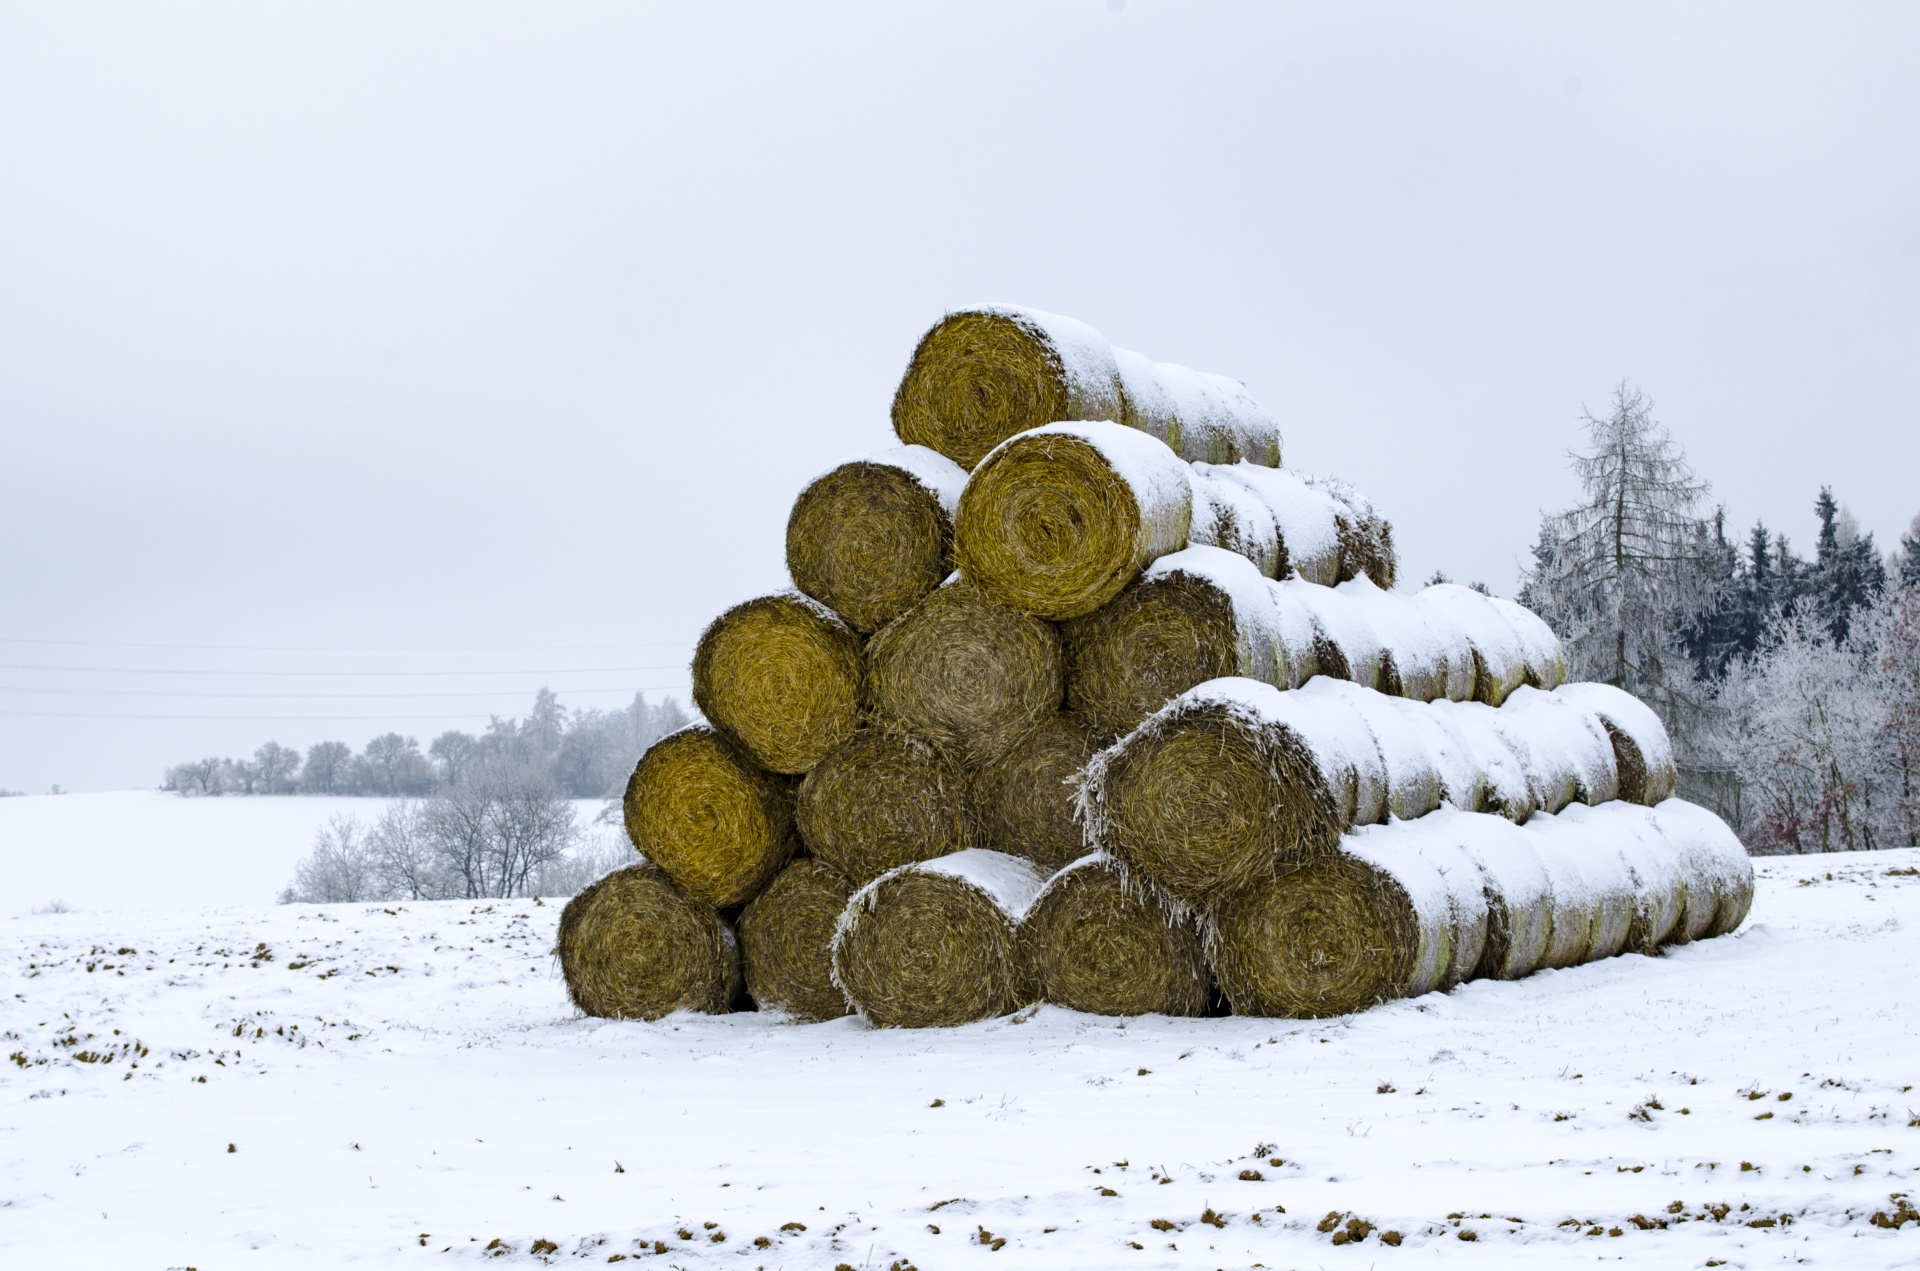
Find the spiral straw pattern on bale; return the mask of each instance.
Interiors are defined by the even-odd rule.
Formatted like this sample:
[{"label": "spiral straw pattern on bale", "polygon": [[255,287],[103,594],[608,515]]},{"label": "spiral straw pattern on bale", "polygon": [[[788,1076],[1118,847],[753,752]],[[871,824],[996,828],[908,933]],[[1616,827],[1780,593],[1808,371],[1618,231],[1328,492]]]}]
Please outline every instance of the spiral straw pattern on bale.
[{"label": "spiral straw pattern on bale", "polygon": [[625,790],[622,807],[627,832],[635,847],[697,901],[719,909],[743,903],[780,869],[794,850],[794,782],[762,770],[737,743],[707,726],[694,724],[658,740],[639,760]]},{"label": "spiral straw pattern on bale", "polygon": [[953,1026],[1008,1013],[1034,999],[1034,989],[1019,937],[1018,923],[1042,883],[1031,862],[992,851],[974,850],[893,870],[856,892],[843,914],[832,947],[835,981],[866,1020],[880,1027],[934,1027]]},{"label": "spiral straw pattern on bale", "polygon": [[812,768],[858,726],[862,703],[863,659],[858,635],[836,615],[817,602],[796,592],[763,596],[733,607],[710,624],[697,643],[692,669],[693,697],[706,718],[742,743],[761,765],[777,773],[798,775]]},{"label": "spiral straw pattern on bale", "polygon": [[803,1020],[825,1020],[848,1014],[851,1008],[832,979],[831,942],[840,917],[854,889],[845,877],[822,859],[805,858],[791,862],[744,910],[737,924],[746,989],[760,1009],[777,1008]]},{"label": "spiral straw pattern on bale", "polygon": [[867,648],[869,700],[876,714],[905,731],[929,741],[969,766],[989,762],[1009,749],[1025,733],[1060,707],[1064,693],[1064,669],[1060,633],[1053,624],[998,603],[965,577],[956,575],[874,637]]},{"label": "spiral straw pattern on bale", "polygon": [[1006,754],[978,772],[973,783],[973,808],[986,847],[1009,854],[1023,856],[1048,873],[1061,868],[1086,853],[1083,831],[1074,813],[1079,773],[1100,747],[1096,733],[1079,714],[1062,710],[1043,720]]},{"label": "spiral straw pattern on bale", "polygon": [[740,984],[739,960],[733,935],[717,912],[692,900],[657,867],[645,862],[611,872],[576,895],[563,910],[555,943],[569,997],[583,1013],[599,1017],[652,1020],[681,1009],[725,1014]]},{"label": "spiral straw pattern on bale", "polygon": [[925,446],[905,446],[842,464],[812,481],[795,502],[786,528],[786,560],[796,588],[834,611],[861,633],[873,633],[914,606],[952,572],[952,517],[966,474],[956,464]]},{"label": "spiral straw pattern on bale", "polygon": [[1088,1013],[1122,1016],[1152,1014],[1195,1017],[1206,1012],[1210,982],[1199,927],[1189,915],[1175,912],[1150,889],[1130,887],[1119,864],[1104,854],[1089,854],[1050,878],[1021,921],[1021,936],[1043,1000]]},{"label": "spiral straw pattern on bale", "polygon": [[891,869],[974,847],[977,838],[968,807],[967,779],[954,763],[923,741],[897,732],[871,727],[861,729],[823,760],[800,784],[795,818],[804,843],[858,886]]}]

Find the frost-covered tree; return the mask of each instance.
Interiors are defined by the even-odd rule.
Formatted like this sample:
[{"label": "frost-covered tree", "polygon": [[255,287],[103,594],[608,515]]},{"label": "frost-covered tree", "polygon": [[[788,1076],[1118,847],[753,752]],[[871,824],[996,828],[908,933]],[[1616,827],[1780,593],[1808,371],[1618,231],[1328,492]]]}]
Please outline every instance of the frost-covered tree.
[{"label": "frost-covered tree", "polygon": [[255,751],[254,762],[264,792],[268,794],[282,794],[290,792],[295,786],[301,761],[300,752],[269,740]]},{"label": "frost-covered tree", "polygon": [[1874,545],[1871,533],[1862,535],[1853,516],[1836,502],[1829,488],[1822,487],[1815,505],[1821,526],[1808,587],[1813,610],[1835,642],[1845,642],[1855,611],[1872,604],[1885,590],[1888,573]]},{"label": "frost-covered tree", "polygon": [[328,903],[367,901],[387,898],[375,859],[359,821],[338,813],[317,831],[312,852],[296,866],[293,883],[280,895],[281,902]]},{"label": "frost-covered tree", "polygon": [[319,794],[345,793],[348,783],[352,752],[344,743],[333,741],[316,743],[308,749],[305,759],[302,784],[308,792]]}]

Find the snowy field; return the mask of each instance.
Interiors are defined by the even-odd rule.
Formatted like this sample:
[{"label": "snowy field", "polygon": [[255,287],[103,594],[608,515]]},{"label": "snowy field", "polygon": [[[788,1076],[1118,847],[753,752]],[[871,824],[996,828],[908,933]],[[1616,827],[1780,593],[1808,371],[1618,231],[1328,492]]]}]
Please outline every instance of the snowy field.
[{"label": "snowy field", "polygon": [[1920,851],[1764,860],[1754,915],[1739,934],[1650,959],[1634,956],[1313,1023],[1243,1019],[1110,1021],[1049,1008],[953,1031],[875,1031],[851,1020],[807,1027],[753,1014],[613,1024],[574,1017],[549,954],[558,906],[531,902],[76,912],[0,919],[5,1064],[0,1083],[0,1264],[94,1267],[429,1266],[496,1260],[730,1268],[1587,1266],[1920,1266],[1920,1225],[1874,1226],[1920,1186],[1920,1038],[1912,930],[1920,923]]}]

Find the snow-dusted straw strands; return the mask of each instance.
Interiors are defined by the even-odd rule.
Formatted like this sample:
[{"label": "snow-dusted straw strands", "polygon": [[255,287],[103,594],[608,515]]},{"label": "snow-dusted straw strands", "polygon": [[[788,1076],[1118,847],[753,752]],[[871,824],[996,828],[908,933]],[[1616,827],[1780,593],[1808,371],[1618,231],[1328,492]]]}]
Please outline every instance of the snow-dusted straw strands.
[{"label": "snow-dusted straw strands", "polygon": [[944,755],[917,738],[883,728],[863,728],[828,755],[800,784],[795,817],[800,836],[814,854],[826,860],[858,886],[893,868],[976,846],[976,837],[967,806],[967,781],[962,771]]},{"label": "snow-dusted straw strands", "polygon": [[737,923],[746,990],[760,1009],[780,1009],[799,1019],[820,1020],[843,1016],[851,1010],[831,976],[831,941],[840,916],[854,889],[847,879],[823,859],[807,858],[791,862],[743,911]]},{"label": "snow-dusted straw strands", "polygon": [[623,815],[630,842],[697,901],[717,909],[737,905],[753,896],[793,854],[794,782],[763,770],[735,741],[707,726],[692,724],[655,742],[637,763],[623,796]]},{"label": "snow-dusted straw strands", "polygon": [[854,1007],[874,1025],[916,1027],[952,1026],[1007,1013],[1034,999],[1034,986],[1019,940],[1018,925],[1043,884],[1039,872],[1026,859],[986,850],[971,850],[889,871],[854,894],[842,915],[832,943],[833,977]]},{"label": "snow-dusted straw strands", "polygon": [[1615,753],[1620,799],[1652,806],[1672,796],[1677,776],[1670,739],[1655,712],[1630,694],[1609,684],[1577,683],[1562,686],[1558,694],[1568,702],[1595,715],[1607,732]]},{"label": "snow-dusted straw strands", "polygon": [[1085,853],[1082,830],[1073,812],[1078,775],[1100,746],[1093,729],[1077,711],[1058,711],[1039,723],[1007,753],[972,776],[972,803],[985,847],[1029,858],[1046,873],[1057,870]]},{"label": "snow-dusted straw strands", "polygon": [[786,531],[786,561],[796,588],[834,610],[859,632],[871,633],[908,610],[949,575],[952,569],[952,518],[967,474],[957,464],[925,446],[900,446],[845,462],[809,482],[793,505]]},{"label": "snow-dusted straw strands", "polygon": [[1703,933],[1725,934],[1743,921],[1751,896],[1752,866],[1731,830],[1704,810],[1671,799],[1654,810],[1619,802],[1533,818],[1523,827],[1485,815],[1445,810],[1420,819],[1361,829],[1346,837],[1335,855],[1285,870],[1233,895],[1209,919],[1208,942],[1215,975],[1237,1014],[1317,1017],[1346,1013],[1392,999],[1445,989],[1477,975],[1513,978],[1544,968],[1572,966],[1629,951],[1649,952],[1690,937],[1684,918],[1689,905],[1715,915]]},{"label": "snow-dusted straw strands", "polygon": [[1498,706],[1512,690],[1524,685],[1551,689],[1565,680],[1565,659],[1558,639],[1544,621],[1521,605],[1455,584],[1435,584],[1417,593],[1410,599],[1434,630],[1454,633],[1466,643],[1473,667],[1472,699]]},{"label": "snow-dusted straw strands", "polygon": [[1034,725],[1060,708],[1065,690],[1061,635],[1053,624],[1001,604],[963,576],[957,574],[876,635],[867,645],[867,688],[873,712],[948,752],[968,767],[992,761],[1016,743]]},{"label": "snow-dusted straw strands", "polygon": [[1113,348],[1096,330],[1074,319],[1011,305],[984,305],[949,313],[922,337],[895,395],[892,412],[894,428],[901,441],[928,445],[970,470],[996,445],[1014,434],[1055,421],[1114,420],[1154,436],[1187,458],[1229,463],[1243,459],[1276,466],[1280,458],[1279,429],[1237,381],[1147,359],[1138,353]]},{"label": "snow-dusted straw strands", "polygon": [[578,1009],[592,1016],[649,1020],[683,1009],[725,1014],[741,981],[735,935],[716,911],[691,899],[654,865],[644,862],[611,872],[572,898],[562,912],[555,946],[569,996]]},{"label": "snow-dusted straw strands", "polygon": [[1199,927],[1190,915],[1172,910],[1152,889],[1129,886],[1123,869],[1111,857],[1096,852],[1080,858],[1049,879],[1021,922],[1021,935],[1042,999],[1068,1008],[1106,1015],[1160,1014],[1186,1016],[1202,1015],[1207,1005],[1209,982]]},{"label": "snow-dusted straw strands", "polygon": [[806,772],[853,731],[859,720],[864,670],[859,637],[843,620],[818,602],[794,591],[752,599],[732,608],[711,623],[698,641],[692,666],[693,697],[707,719],[742,743],[760,764],[774,772],[795,775]]}]

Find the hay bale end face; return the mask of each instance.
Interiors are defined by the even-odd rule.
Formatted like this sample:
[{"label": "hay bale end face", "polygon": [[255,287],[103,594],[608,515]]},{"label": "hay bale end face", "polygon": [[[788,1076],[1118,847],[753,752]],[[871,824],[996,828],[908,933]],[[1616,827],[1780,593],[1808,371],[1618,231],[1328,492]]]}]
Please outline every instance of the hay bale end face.
[{"label": "hay bale end face", "polygon": [[973,781],[973,808],[987,848],[1028,858],[1046,873],[1059,869],[1086,853],[1083,830],[1074,811],[1079,775],[1100,747],[1098,737],[1084,718],[1071,711],[1060,711],[1039,723],[1006,754],[978,772]]},{"label": "hay bale end face", "polygon": [[1123,411],[1123,394],[1112,348],[1098,332],[1073,319],[1019,307],[994,305],[950,313],[922,337],[893,399],[892,418],[895,431],[903,443],[926,445],[970,470],[1002,440],[1038,426],[1062,420],[1119,419]]},{"label": "hay bale end face", "polygon": [[813,852],[830,863],[858,887],[899,866],[974,847],[976,836],[968,806],[966,778],[961,770],[927,743],[900,733],[869,727],[860,730],[824,759],[800,784],[795,818],[802,838]]},{"label": "hay bale end face", "polygon": [[1175,911],[1151,890],[1130,886],[1119,864],[1102,853],[1081,858],[1049,879],[1021,923],[1021,936],[1042,997],[1053,1004],[1097,1014],[1123,1016],[1150,1014],[1197,1017],[1206,1011],[1210,983],[1199,928],[1189,916]]},{"label": "hay bale end face", "polygon": [[1019,941],[1018,923],[1041,886],[1040,876],[1029,861],[990,851],[974,850],[893,870],[856,892],[843,914],[833,942],[834,977],[850,1001],[873,1024],[883,1027],[952,1027],[1008,1013],[1033,999],[1035,987]]},{"label": "hay bale end face", "polygon": [[877,715],[949,752],[968,766],[992,761],[1062,704],[1065,678],[1060,633],[1053,624],[1000,604],[963,576],[956,575],[875,636],[867,648],[869,701]]},{"label": "hay bale end face", "polygon": [[794,504],[786,530],[786,560],[796,588],[836,612],[858,631],[869,634],[909,610],[952,571],[952,517],[966,474],[956,464],[925,446],[904,446],[839,465],[808,484]]},{"label": "hay bale end face", "polygon": [[764,596],[733,607],[710,624],[698,642],[692,667],[693,697],[706,718],[745,745],[759,763],[774,772],[795,775],[806,772],[853,731],[860,718],[864,666],[859,637],[846,623],[818,602],[795,592]]},{"label": "hay bale end face", "polygon": [[1193,489],[1188,466],[1159,441],[1116,423],[1052,424],[1015,436],[995,449],[975,470],[961,496],[955,527],[955,554],[959,570],[1002,604],[1055,621],[1086,615],[1114,596],[1152,560],[1185,547],[1191,522]]},{"label": "hay bale end face", "polygon": [[638,762],[626,788],[622,809],[628,836],[639,851],[698,901],[720,909],[748,900],[783,865],[793,851],[794,782],[761,769],[737,743],[703,724],[673,732],[650,747]]},{"label": "hay bale end face", "polygon": [[653,1020],[679,1009],[725,1014],[740,983],[739,961],[732,931],[715,911],[692,900],[658,868],[645,862],[612,872],[576,895],[562,911],[556,947],[570,999],[584,1013],[596,1017]]},{"label": "hay bale end face", "polygon": [[1562,685],[1554,695],[1595,716],[1605,729],[1613,748],[1619,773],[1619,798],[1651,808],[1670,798],[1677,778],[1671,741],[1657,714],[1630,694],[1614,686],[1597,683],[1578,683]]},{"label": "hay bale end face", "polygon": [[822,859],[805,858],[791,862],[744,910],[737,925],[746,990],[761,1009],[778,1008],[804,1021],[838,1018],[852,1010],[832,979],[831,942],[840,917],[854,889],[845,877]]}]

